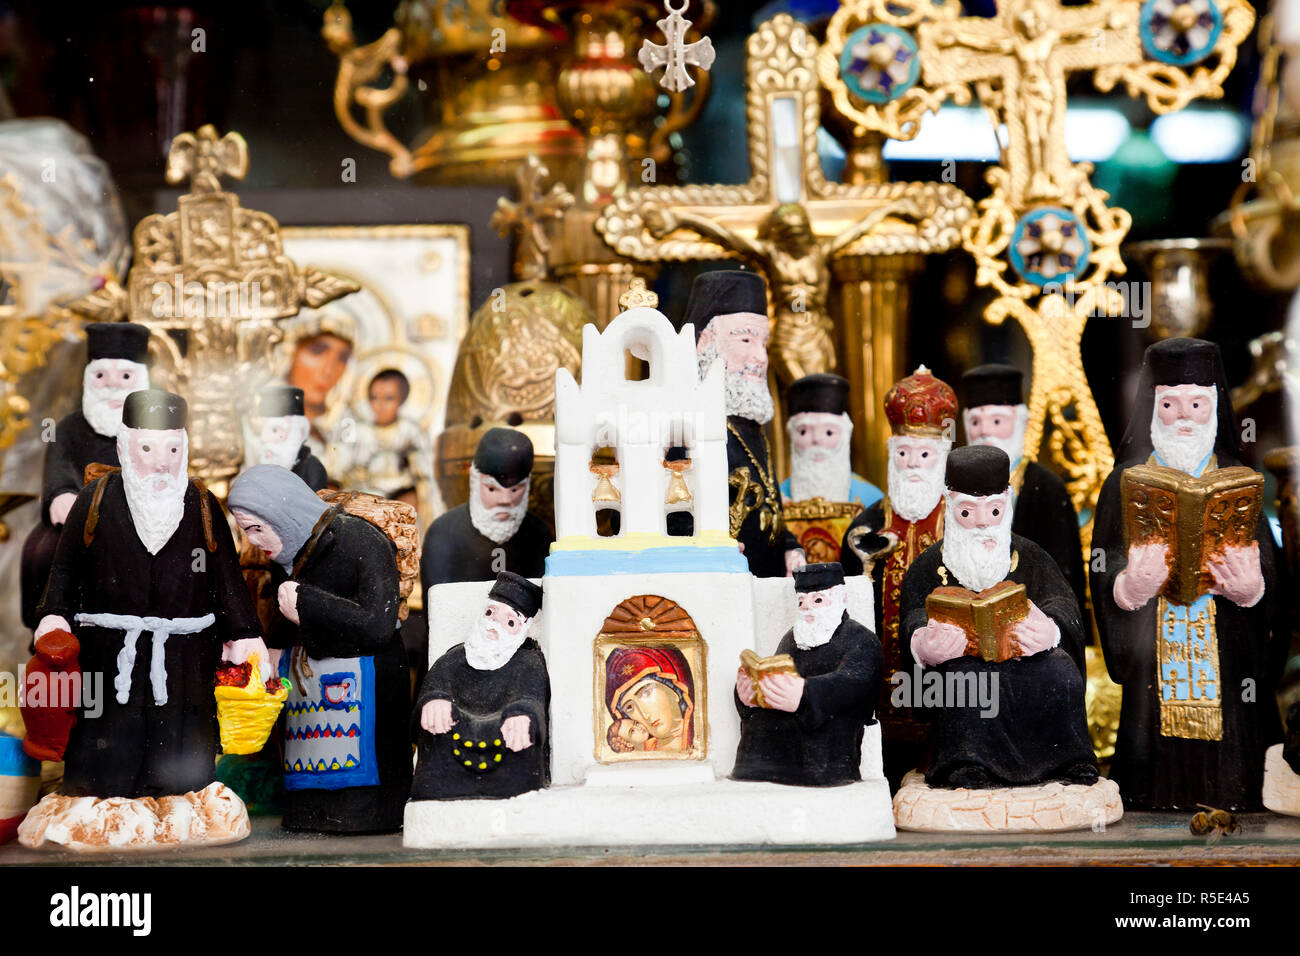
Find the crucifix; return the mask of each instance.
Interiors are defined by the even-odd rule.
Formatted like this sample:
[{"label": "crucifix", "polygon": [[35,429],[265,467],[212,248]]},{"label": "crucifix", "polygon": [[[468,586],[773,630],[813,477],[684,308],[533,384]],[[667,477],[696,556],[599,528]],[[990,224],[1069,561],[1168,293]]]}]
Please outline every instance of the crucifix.
[{"label": "crucifix", "polygon": [[545,230],[546,220],[559,220],[574,202],[574,196],[561,184],[555,183],[549,193],[540,193],[540,184],[549,174],[549,170],[531,153],[517,171],[519,200],[515,202],[502,197],[498,199],[498,208],[491,218],[490,226],[503,236],[516,229],[519,233],[515,257],[515,272],[518,279],[524,281],[545,279],[549,270],[548,255],[552,246]]},{"label": "crucifix", "polygon": [[640,65],[649,73],[660,67],[666,68],[659,85],[671,92],[680,93],[696,84],[686,67],[695,65],[702,71],[708,71],[714,62],[715,54],[711,39],[707,36],[688,44],[685,38],[693,22],[683,17],[689,5],[689,0],[681,0],[680,7],[674,8],[671,0],[664,0],[669,15],[656,24],[665,37],[667,43],[660,45],[645,39],[638,55]]},{"label": "crucifix", "polygon": [[[595,226],[614,251],[634,259],[692,261],[731,258],[745,261],[766,274],[774,329],[770,346],[771,366],[782,389],[801,375],[834,370],[840,363],[836,332],[829,310],[831,263],[842,257],[932,253],[948,250],[959,242],[959,229],[973,212],[969,199],[953,185],[930,183],[839,184],[825,180],[815,142],[820,121],[820,91],[814,61],[818,47],[806,28],[784,13],[762,24],[747,42],[747,126],[751,179],[740,185],[654,186],[630,191],[608,205]],[[857,410],[858,421],[874,420],[875,406]]]}]

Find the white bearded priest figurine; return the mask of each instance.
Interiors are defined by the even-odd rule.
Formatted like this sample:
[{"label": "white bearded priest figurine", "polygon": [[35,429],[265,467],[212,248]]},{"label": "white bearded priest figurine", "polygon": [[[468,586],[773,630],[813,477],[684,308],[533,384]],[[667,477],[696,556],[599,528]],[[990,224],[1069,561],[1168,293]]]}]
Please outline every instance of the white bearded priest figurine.
[{"label": "white bearded priest figurine", "polygon": [[[1147,539],[1142,527],[1151,525],[1134,497],[1124,502],[1124,485],[1137,475],[1156,473],[1187,489],[1233,475],[1227,469],[1242,465],[1237,429],[1218,346],[1202,340],[1175,337],[1150,346],[1145,355],[1132,418],[1098,502],[1092,546],[1104,555],[1092,565],[1091,586],[1098,627],[1109,673],[1124,689],[1112,777],[1119,783],[1128,807],[1191,810],[1201,803],[1230,811],[1260,808],[1265,748],[1281,739],[1275,696],[1286,648],[1274,639],[1275,546],[1262,510],[1229,508],[1225,519],[1214,518],[1214,508],[1155,523],[1175,526],[1177,540],[1165,543]],[[1182,565],[1198,579],[1192,593],[1170,593],[1171,566]],[[1213,543],[1217,525],[1233,534],[1229,543]],[[1236,472],[1258,482],[1251,469]]]},{"label": "white bearded priest figurine", "polygon": [[311,451],[307,443],[311,425],[305,414],[304,390],[291,386],[269,386],[260,393],[258,407],[260,460],[251,464],[272,464],[289,469],[304,481],[312,491],[320,491],[328,485],[328,479],[325,467]]},{"label": "white bearded priest figurine", "polygon": [[419,732],[418,758],[411,794],[413,800],[511,797],[549,785],[550,776],[549,680],[545,660],[531,630],[541,608],[542,589],[519,575],[503,571],[490,589],[484,611],[463,644],[455,645],[432,664],[423,683],[415,711]]},{"label": "white bearded priest figurine", "polygon": [[85,483],[85,467],[94,463],[118,467],[117,437],[121,428],[123,402],[131,392],[149,388],[148,351],[149,330],[140,324],[124,323],[94,323],[86,326],[87,364],[84,371],[81,408],[64,417],[57,425],[53,441],[47,446],[42,486],[41,519],[24,544],[21,569],[22,613],[25,626],[35,628],[37,624],[36,609],[44,591],[59,534],[75,499]]},{"label": "white bearded priest figurine", "polygon": [[[54,559],[36,633],[38,648],[45,634],[74,632],[79,641],[81,673],[108,676],[100,714],[83,708],[67,746],[61,795],[49,795],[29,816],[19,837],[28,845],[52,842],[124,846],[208,840],[226,841],[247,835],[247,816],[238,798],[213,781],[218,732],[213,682],[222,653],[239,663],[256,653],[263,681],[270,676],[269,658],[224,514],[216,498],[187,476],[186,402],[176,394],[147,389],[127,396],[117,443],[122,471],[111,471],[82,490],[71,507]],[[178,824],[167,816],[168,798],[192,792],[203,806],[176,809],[190,814]],[[230,826],[198,832],[199,823],[215,820],[219,803]],[[102,798],[158,798],[155,806],[139,800],[124,806]],[[94,808],[65,803],[81,795],[99,798]],[[104,807],[119,815],[115,821],[94,817]]]},{"label": "white bearded priest figurine", "polygon": [[791,450],[791,475],[780,486],[785,501],[803,501],[819,497],[829,502],[852,502],[867,508],[882,499],[882,491],[852,472],[850,459],[853,424],[848,414],[849,383],[842,376],[826,373],[815,373],[796,380],[787,390],[787,426]]},{"label": "white bearded priest figurine", "polygon": [[1054,559],[1070,584],[1081,609],[1086,607],[1086,582],[1077,514],[1066,487],[1057,475],[1025,455],[1025,438],[1030,412],[1023,400],[1023,376],[1019,369],[1008,365],[987,364],[968,370],[961,378],[964,425],[969,443],[973,445],[992,445],[1006,452],[1011,463],[1013,531],[1039,545]]},{"label": "white bearded priest figurine", "polygon": [[[992,694],[964,694],[961,700],[946,699],[932,712],[934,752],[924,778],[931,787],[978,788],[1033,785],[1055,780],[1090,786],[1098,781],[1098,769],[1088,732],[1084,700],[1084,630],[1073,594],[1053,559],[1034,543],[1012,532],[1009,459],[998,447],[970,446],[949,453],[945,475],[945,522],[943,539],[914,561],[904,578],[900,636],[911,672],[914,665],[966,678],[965,685],[990,688]],[[1020,620],[997,625],[996,648],[983,642],[984,634],[950,621],[931,603],[937,592],[981,599],[1008,581],[1023,587]]]}]

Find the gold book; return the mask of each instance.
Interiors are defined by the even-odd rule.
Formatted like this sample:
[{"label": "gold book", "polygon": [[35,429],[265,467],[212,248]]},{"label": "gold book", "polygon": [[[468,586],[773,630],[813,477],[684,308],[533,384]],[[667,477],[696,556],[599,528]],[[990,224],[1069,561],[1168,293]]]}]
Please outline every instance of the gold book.
[{"label": "gold book", "polygon": [[1201,478],[1163,466],[1146,464],[1130,467],[1123,472],[1121,487],[1125,547],[1161,541],[1168,547],[1169,576],[1162,592],[1168,601],[1187,606],[1211,589],[1214,580],[1205,568],[1206,560],[1223,551],[1226,546],[1249,546],[1254,540],[1262,503],[1263,475],[1246,466],[1236,466],[1213,470]]},{"label": "gold book", "polygon": [[1021,657],[1021,650],[1013,632],[1014,627],[1028,615],[1028,602],[1023,585],[1006,580],[980,592],[954,586],[943,586],[935,589],[927,598],[926,605],[928,618],[960,627],[967,635],[967,656],[977,656],[986,661],[999,662]]},{"label": "gold book", "polygon": [[756,707],[768,708],[760,686],[760,679],[773,674],[789,674],[797,677],[798,672],[792,657],[788,653],[762,657],[750,649],[744,649],[740,655],[742,666],[753,683],[754,687]]}]

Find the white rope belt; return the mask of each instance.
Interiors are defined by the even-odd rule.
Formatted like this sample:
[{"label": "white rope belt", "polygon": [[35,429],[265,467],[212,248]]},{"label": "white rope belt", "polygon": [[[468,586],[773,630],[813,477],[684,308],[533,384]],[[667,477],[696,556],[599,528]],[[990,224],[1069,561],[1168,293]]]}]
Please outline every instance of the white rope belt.
[{"label": "white rope belt", "polygon": [[128,702],[138,639],[142,632],[149,631],[152,636],[150,678],[155,704],[162,706],[168,701],[164,652],[167,638],[172,635],[194,634],[210,627],[216,622],[212,612],[199,617],[169,619],[160,617],[109,613],[77,613],[74,619],[80,624],[125,631],[123,646],[117,657],[117,674],[114,680],[117,703],[124,705]]}]

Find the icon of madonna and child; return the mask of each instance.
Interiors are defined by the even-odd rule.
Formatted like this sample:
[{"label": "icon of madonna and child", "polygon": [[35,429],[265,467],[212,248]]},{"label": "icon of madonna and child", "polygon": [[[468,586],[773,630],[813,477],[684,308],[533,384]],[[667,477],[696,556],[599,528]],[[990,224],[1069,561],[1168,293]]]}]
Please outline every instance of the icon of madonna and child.
[{"label": "icon of madonna and child", "polygon": [[608,762],[645,757],[696,758],[703,756],[703,732],[696,722],[704,701],[697,699],[694,672],[688,655],[701,664],[699,647],[652,644],[620,644],[612,647],[604,661],[604,742],[609,749],[601,755]]}]

